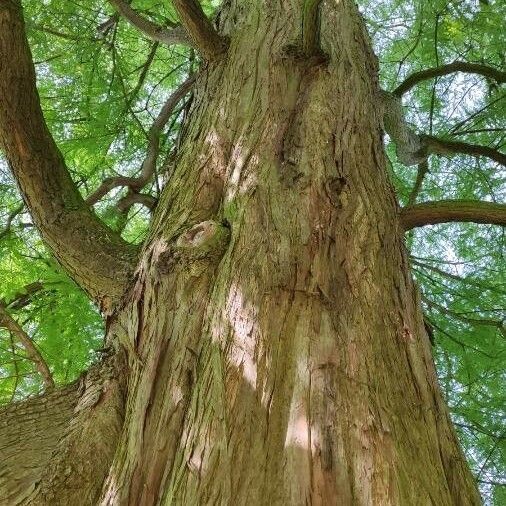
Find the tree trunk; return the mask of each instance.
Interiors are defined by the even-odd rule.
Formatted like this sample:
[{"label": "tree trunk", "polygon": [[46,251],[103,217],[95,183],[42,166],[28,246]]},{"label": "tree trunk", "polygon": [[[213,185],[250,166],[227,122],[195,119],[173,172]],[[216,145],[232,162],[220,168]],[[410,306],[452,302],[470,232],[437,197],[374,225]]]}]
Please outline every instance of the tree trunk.
[{"label": "tree trunk", "polygon": [[[112,433],[102,459],[108,466],[87,467],[82,448],[67,438],[53,454],[83,478],[74,480],[75,495],[70,497],[64,480],[55,480],[51,497],[43,493],[62,468],[57,466],[35,482],[24,504],[176,505],[472,505],[481,503],[439,391],[417,293],[409,272],[397,206],[384,161],[376,61],[355,4],[348,0],[322,4],[320,39],[324,55],[301,50],[302,9],[290,2],[232,2],[221,11],[219,32],[231,38],[227,55],[208,64],[198,76],[192,108],[175,170],[164,190],[131,288],[108,321],[107,342],[121,354],[125,349],[128,365],[116,368],[129,377],[123,416],[120,380],[110,380],[113,394],[88,409],[87,423],[98,417],[94,438],[103,438],[104,429]],[[111,428],[124,416],[122,433],[105,427],[112,405]]]}]

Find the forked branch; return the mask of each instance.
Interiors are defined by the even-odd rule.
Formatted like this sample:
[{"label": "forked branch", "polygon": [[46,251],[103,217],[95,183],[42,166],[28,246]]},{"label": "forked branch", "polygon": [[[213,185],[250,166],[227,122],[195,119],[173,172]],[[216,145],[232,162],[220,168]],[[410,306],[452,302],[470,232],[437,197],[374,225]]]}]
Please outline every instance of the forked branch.
[{"label": "forked branch", "polygon": [[471,73],[481,75],[491,79],[499,83],[506,83],[506,72],[487,65],[460,61],[455,62],[413,73],[404,80],[393,92],[395,96],[400,97],[406,93],[419,83],[425,80],[450,74],[456,72],[460,72]]},{"label": "forked branch", "polygon": [[108,0],[115,8],[120,15],[132,25],[153,41],[157,41],[166,45],[180,44],[185,45],[192,45],[191,41],[182,27],[175,24],[170,28],[166,28],[159,25],[142,16],[137,12],[124,0]]},{"label": "forked branch", "polygon": [[440,201],[427,202],[405,207],[401,211],[401,221],[405,231],[418,227],[440,223],[457,222],[470,222],[484,224],[490,224],[506,226],[506,204],[469,200],[444,200]]},{"label": "forked branch", "polygon": [[396,151],[399,161],[405,165],[415,165],[424,163],[431,154],[450,156],[457,154],[464,154],[476,157],[484,156],[496,162],[506,166],[506,155],[491,147],[444,139],[433,136],[425,135],[416,133],[406,120],[401,100],[398,96],[382,90],[381,94],[384,110],[384,127],[396,147]]},{"label": "forked branch", "polygon": [[[192,76],[182,83],[171,95],[165,103],[157,117],[153,123],[148,133],[148,148],[147,153],[142,165],[140,175],[136,177],[119,176],[106,179],[94,192],[87,197],[86,202],[89,206],[96,203],[112,190],[118,187],[127,187],[134,193],[140,195],[139,191],[150,181],[154,174],[159,154],[160,145],[159,147],[160,136],[165,125],[169,119],[177,105],[190,90],[197,76]],[[137,201],[144,204],[148,202],[145,198]]]},{"label": "forked branch", "polygon": [[18,184],[28,209],[45,243],[75,281],[105,308],[120,297],[130,279],[135,262],[136,249],[129,245],[102,223],[85,203],[68,172],[63,157],[52,138],[44,119],[36,87],[34,68],[25,32],[20,0],[13,0],[0,3],[0,140],[11,170]]},{"label": "forked branch", "polygon": [[228,46],[227,40],[218,34],[205,14],[200,4],[197,0],[173,0],[173,4],[177,12],[182,25],[184,26],[194,46],[201,54],[205,60],[211,61],[223,55]]}]

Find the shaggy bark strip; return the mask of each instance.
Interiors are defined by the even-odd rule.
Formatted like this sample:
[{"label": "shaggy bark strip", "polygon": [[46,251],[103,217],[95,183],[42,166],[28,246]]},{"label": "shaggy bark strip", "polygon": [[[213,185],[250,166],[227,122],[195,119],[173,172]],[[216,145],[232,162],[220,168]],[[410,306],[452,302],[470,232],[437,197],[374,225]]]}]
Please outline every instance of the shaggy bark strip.
[{"label": "shaggy bark strip", "polygon": [[[321,44],[330,61],[303,58],[291,49],[300,42],[301,14],[286,4],[272,4],[264,11],[247,4],[233,5],[221,13],[220,33],[231,40],[227,58],[209,65],[197,81],[191,117],[174,173],[160,199],[134,287],[117,316],[122,335],[116,338],[129,353],[131,368],[125,427],[101,500],[102,505],[204,504],[265,505],[419,504],[468,505],[480,503],[440,395],[417,296],[408,272],[397,208],[383,160],[376,62],[354,3],[343,1],[322,6]],[[208,232],[230,227],[230,238],[198,255],[192,250]]]}]

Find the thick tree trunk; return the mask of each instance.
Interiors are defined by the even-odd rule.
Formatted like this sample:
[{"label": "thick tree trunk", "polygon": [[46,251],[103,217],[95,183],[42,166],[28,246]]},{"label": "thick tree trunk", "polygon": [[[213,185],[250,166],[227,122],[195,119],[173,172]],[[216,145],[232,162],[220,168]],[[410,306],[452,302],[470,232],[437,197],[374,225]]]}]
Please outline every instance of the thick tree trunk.
[{"label": "thick tree trunk", "polygon": [[[287,2],[250,3],[233,1],[222,13],[219,29],[232,40],[226,56],[209,64],[198,78],[193,105],[176,169],[164,191],[132,287],[109,322],[108,343],[128,354],[128,384],[123,427],[109,471],[99,473],[81,502],[70,503],[58,483],[50,500],[35,492],[26,504],[181,505],[475,505],[480,501],[454,433],[438,387],[416,290],[409,274],[398,210],[384,164],[376,62],[356,8],[350,0],[339,0],[322,6],[321,46],[326,57],[300,52],[301,7]],[[77,451],[67,461],[81,461]]]}]

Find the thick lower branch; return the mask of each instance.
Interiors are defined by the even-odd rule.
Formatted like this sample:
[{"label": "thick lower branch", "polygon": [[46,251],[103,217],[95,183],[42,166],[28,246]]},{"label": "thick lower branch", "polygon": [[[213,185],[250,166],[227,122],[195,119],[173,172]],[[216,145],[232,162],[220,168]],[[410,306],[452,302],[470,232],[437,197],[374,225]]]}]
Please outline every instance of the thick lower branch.
[{"label": "thick lower branch", "polygon": [[469,200],[445,200],[441,201],[429,202],[406,207],[401,210],[401,221],[405,230],[434,224],[452,222],[469,222],[485,224],[492,224],[506,226],[506,205],[489,202],[485,202]]},{"label": "thick lower branch", "polygon": [[0,410],[0,503],[8,505],[52,506],[57,505],[95,505],[115,450],[124,412],[122,386],[117,378],[118,366],[116,359],[111,357],[102,363],[93,367],[79,380],[71,385],[25,401],[8,405]]},{"label": "thick lower branch", "polygon": [[44,241],[71,276],[96,300],[105,307],[120,297],[130,277],[130,273],[134,265],[135,250],[103,224],[84,202],[69,174],[62,156],[49,132],[43,116],[36,87],[34,68],[25,32],[21,6],[19,0],[0,3],[0,53],[2,57],[0,68],[0,137],[9,165],[22,193],[23,198]]}]

